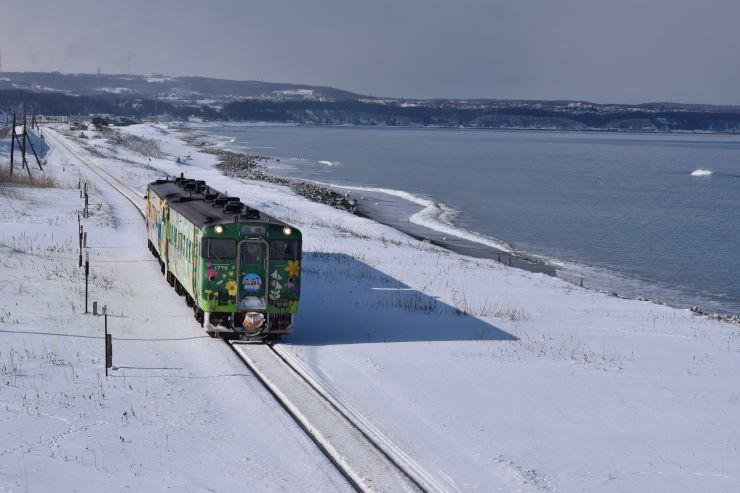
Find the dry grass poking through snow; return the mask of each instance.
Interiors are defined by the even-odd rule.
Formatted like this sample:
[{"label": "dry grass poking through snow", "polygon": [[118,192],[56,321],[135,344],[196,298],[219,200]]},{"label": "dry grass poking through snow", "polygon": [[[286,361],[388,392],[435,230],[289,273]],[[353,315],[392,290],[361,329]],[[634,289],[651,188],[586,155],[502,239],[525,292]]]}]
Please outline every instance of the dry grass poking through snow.
[{"label": "dry grass poking through snow", "polygon": [[43,174],[39,172],[29,175],[24,169],[20,168],[15,171],[13,175],[11,175],[8,168],[4,167],[0,169],[0,193],[2,193],[2,185],[11,186],[42,188],[59,188],[60,186],[56,179],[49,175]]}]

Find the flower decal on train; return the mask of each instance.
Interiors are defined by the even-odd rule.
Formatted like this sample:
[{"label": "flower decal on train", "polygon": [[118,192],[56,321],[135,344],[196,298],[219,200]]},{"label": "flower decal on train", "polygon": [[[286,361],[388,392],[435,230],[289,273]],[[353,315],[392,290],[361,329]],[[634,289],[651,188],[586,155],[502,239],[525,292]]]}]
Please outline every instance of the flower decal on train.
[{"label": "flower decal on train", "polygon": [[272,280],[270,282],[271,289],[269,293],[269,298],[274,300],[279,298],[283,287],[280,282],[283,278],[276,269],[270,276]]},{"label": "flower decal on train", "polygon": [[298,277],[300,274],[300,262],[296,260],[290,260],[285,268],[285,270],[288,274],[289,276],[294,277]]},{"label": "flower decal on train", "polygon": [[225,287],[230,297],[231,296],[236,296],[237,290],[237,282],[232,279],[226,283]]}]

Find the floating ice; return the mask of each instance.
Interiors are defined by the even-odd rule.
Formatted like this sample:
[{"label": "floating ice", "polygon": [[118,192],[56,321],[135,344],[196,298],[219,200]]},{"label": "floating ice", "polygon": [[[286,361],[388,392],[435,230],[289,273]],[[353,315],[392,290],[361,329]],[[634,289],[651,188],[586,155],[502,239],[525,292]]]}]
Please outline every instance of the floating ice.
[{"label": "floating ice", "polygon": [[318,163],[321,164],[329,166],[333,166],[335,163],[331,161],[325,160],[319,160]]},{"label": "floating ice", "polygon": [[713,175],[713,171],[706,169],[700,168],[698,169],[697,169],[691,173],[691,176],[696,177],[707,177]]}]

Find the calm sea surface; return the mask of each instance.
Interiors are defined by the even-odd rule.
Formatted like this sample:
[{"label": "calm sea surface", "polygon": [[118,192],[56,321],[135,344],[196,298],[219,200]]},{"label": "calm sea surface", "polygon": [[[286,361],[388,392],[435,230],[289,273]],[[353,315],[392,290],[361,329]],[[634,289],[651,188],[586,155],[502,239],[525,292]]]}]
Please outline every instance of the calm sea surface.
[{"label": "calm sea surface", "polygon": [[[426,226],[445,225],[457,227],[462,235],[473,232],[504,243],[517,250],[549,259],[567,279],[583,277],[586,284],[632,296],[644,296],[682,306],[697,305],[722,312],[740,313],[740,136],[565,133],[537,131],[516,131],[292,126],[211,126],[203,129],[232,148],[280,158],[276,173],[334,184],[377,188],[408,192],[421,199],[430,199],[442,207],[429,211]],[[698,168],[712,171],[710,176],[691,176]]]}]

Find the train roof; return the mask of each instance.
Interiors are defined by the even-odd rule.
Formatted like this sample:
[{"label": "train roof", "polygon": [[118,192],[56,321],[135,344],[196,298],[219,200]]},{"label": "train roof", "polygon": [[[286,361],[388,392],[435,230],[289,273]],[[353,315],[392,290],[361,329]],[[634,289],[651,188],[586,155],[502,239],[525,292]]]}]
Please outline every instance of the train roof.
[{"label": "train roof", "polygon": [[243,204],[238,197],[230,197],[206,185],[204,181],[187,179],[182,176],[178,178],[159,180],[149,183],[148,188],[161,198],[167,201],[170,207],[181,214],[197,227],[201,229],[207,226],[234,222],[235,215],[239,221],[250,221],[267,222],[283,226],[288,226],[284,222],[256,209]]}]

